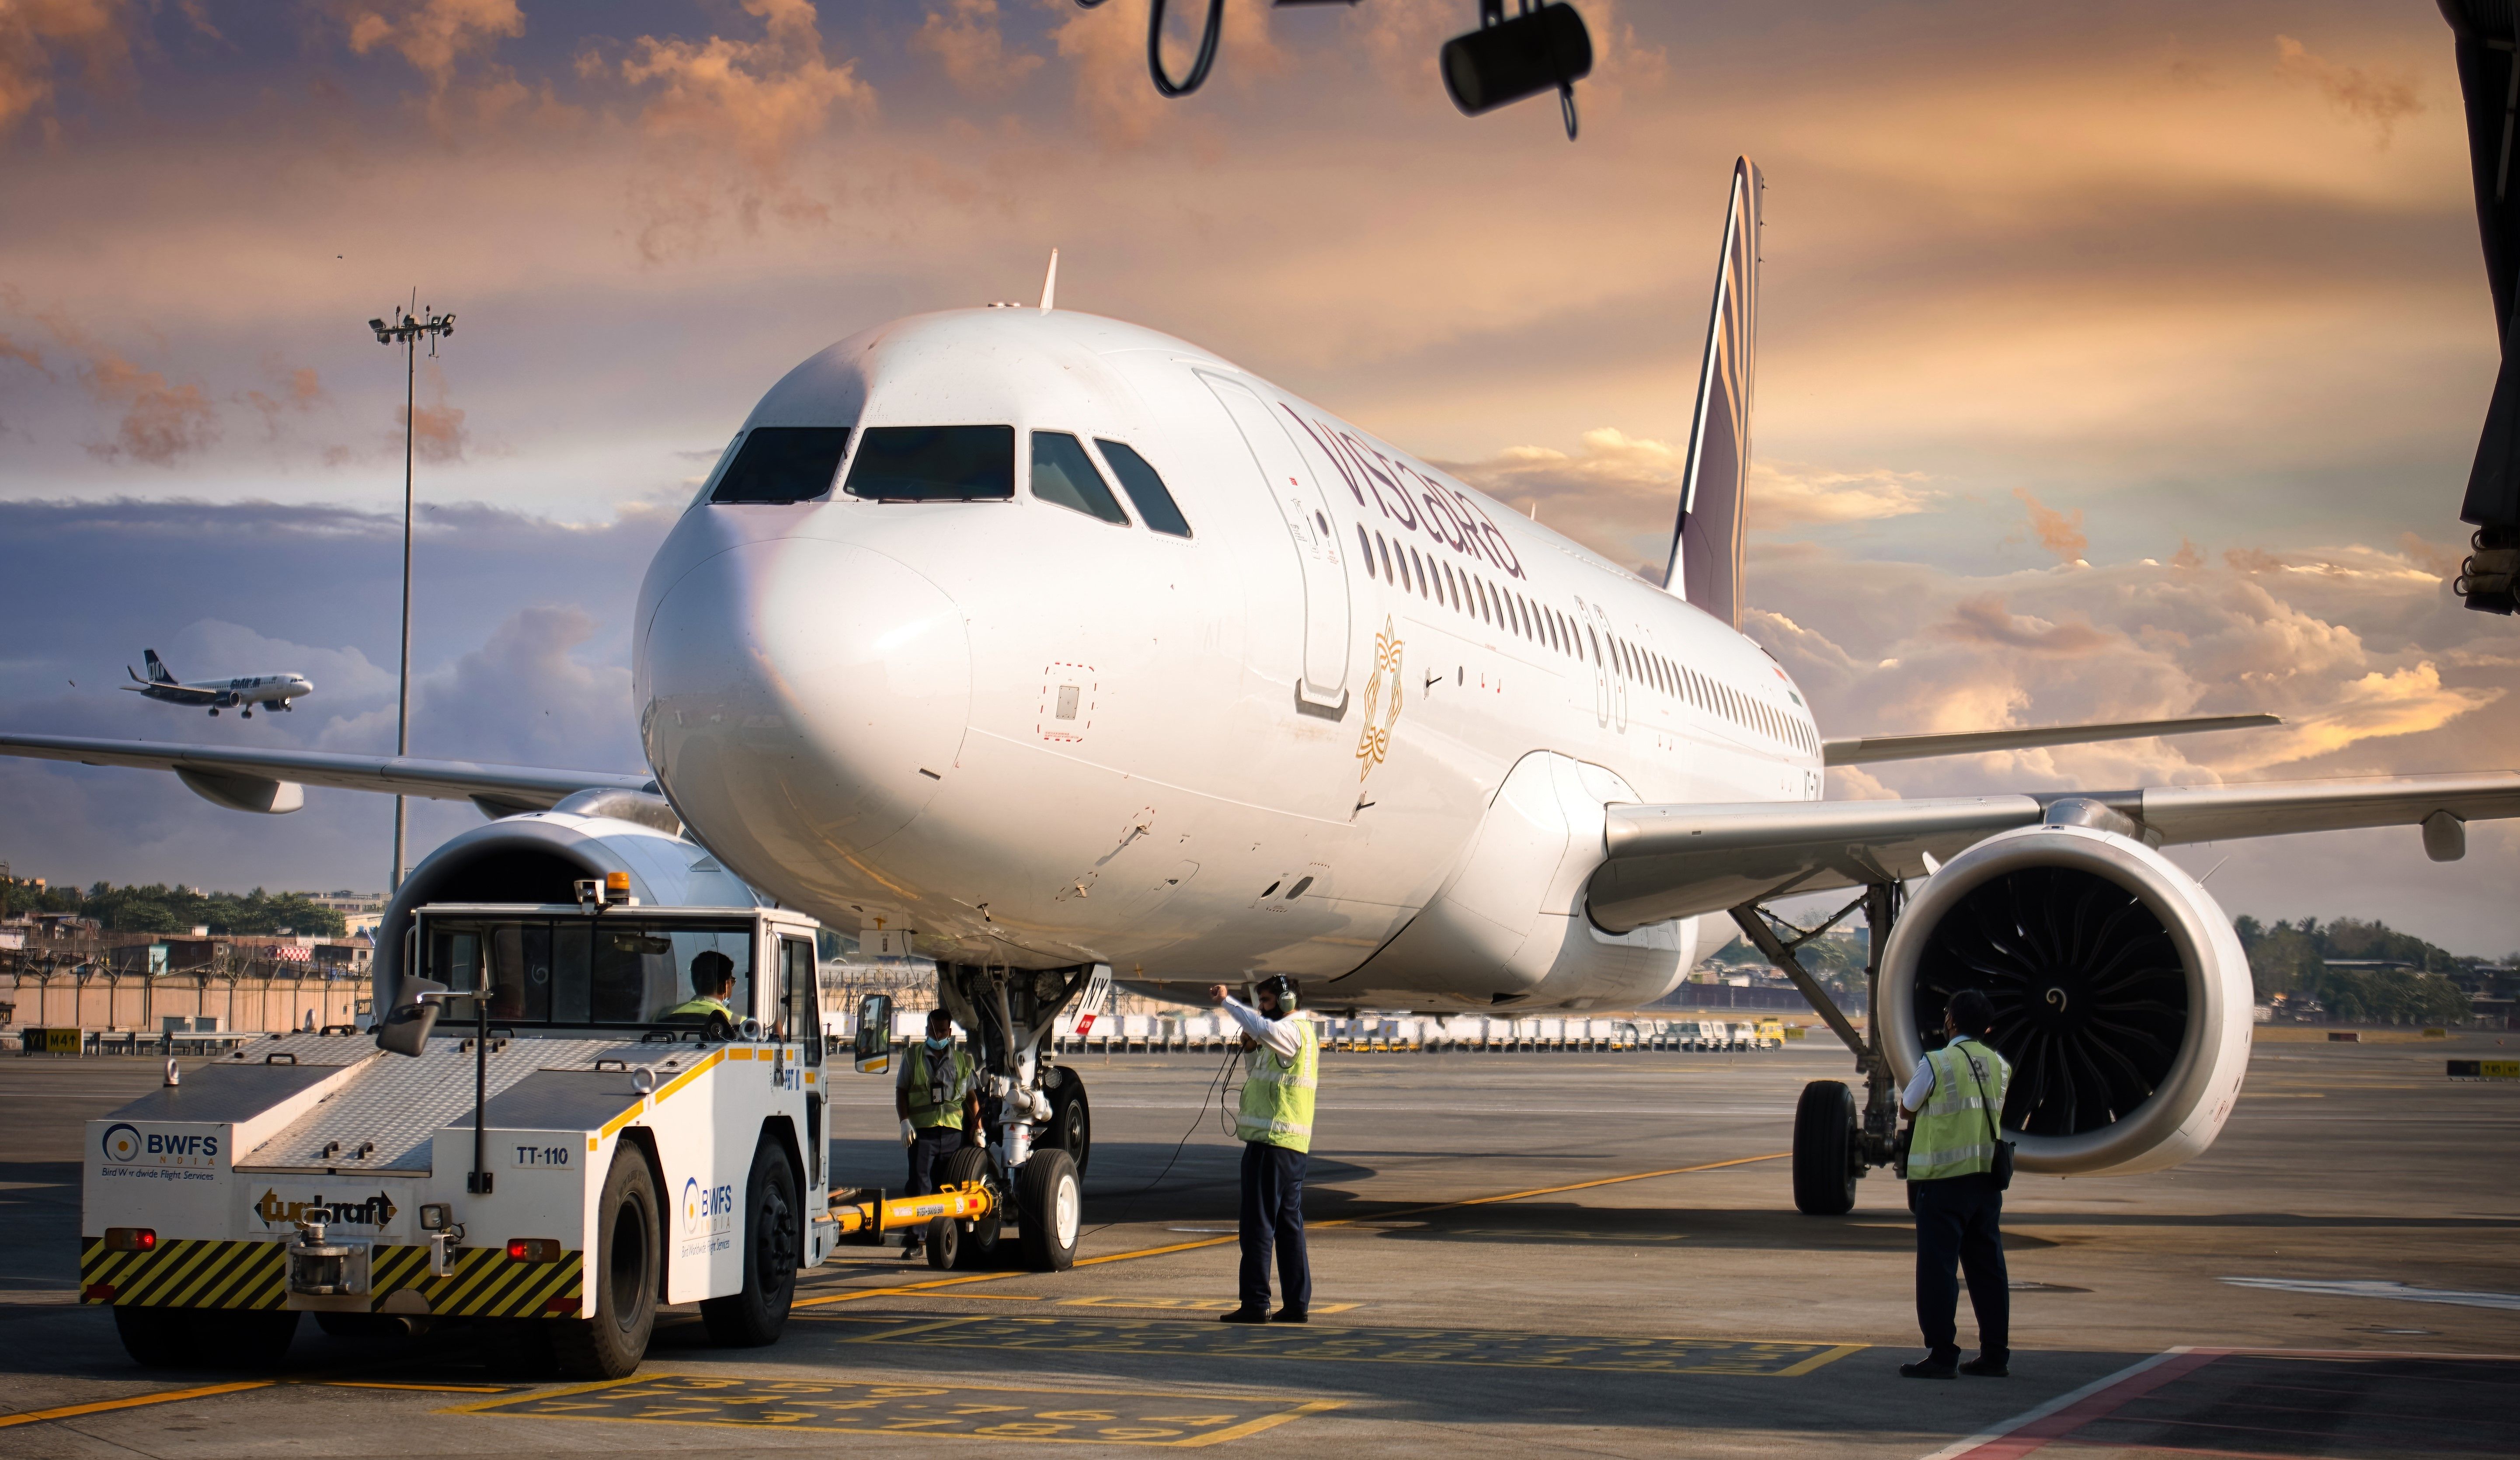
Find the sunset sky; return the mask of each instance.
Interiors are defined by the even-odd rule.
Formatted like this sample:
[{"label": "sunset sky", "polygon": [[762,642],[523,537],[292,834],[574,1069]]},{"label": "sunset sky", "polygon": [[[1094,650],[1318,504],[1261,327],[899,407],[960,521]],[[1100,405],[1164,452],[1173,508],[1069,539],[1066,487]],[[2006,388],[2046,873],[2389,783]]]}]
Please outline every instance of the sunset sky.
[{"label": "sunset sky", "polygon": [[[1194,98],[1161,101],[1144,74],[1145,0],[916,0],[543,4],[527,0],[9,0],[0,22],[0,726],[24,730],[373,750],[392,744],[403,378],[363,322],[414,297],[460,320],[421,377],[416,754],[635,770],[626,619],[647,555],[756,397],[806,354],[891,316],[1035,295],[1050,248],[1061,249],[1059,302],[1195,339],[1634,566],[1663,561],[1732,159],[1747,153],[1768,178],[1750,551],[1751,623],[1838,736],[2268,709],[2282,730],[1835,772],[1832,794],[1866,796],[2514,768],[2520,625],[2461,609],[2448,589],[2466,536],[2454,513],[2497,364],[2448,30],[2433,4],[1579,4],[1599,54],[1571,145],[1547,99],[1468,120],[1441,93],[1436,46],[1475,22],[1474,0],[1385,0],[1287,11],[1233,0],[1216,77]],[[55,880],[382,888],[391,803],[322,790],[287,818],[221,813],[159,774],[0,760],[0,862]],[[2520,948],[2520,830],[2478,822],[2464,863],[2428,863],[2412,827],[2182,852],[2234,913],[2381,917],[2464,952]],[[292,717],[209,721],[112,688],[148,645],[185,676],[297,669],[320,686]],[[427,806],[414,855],[478,817]]]}]

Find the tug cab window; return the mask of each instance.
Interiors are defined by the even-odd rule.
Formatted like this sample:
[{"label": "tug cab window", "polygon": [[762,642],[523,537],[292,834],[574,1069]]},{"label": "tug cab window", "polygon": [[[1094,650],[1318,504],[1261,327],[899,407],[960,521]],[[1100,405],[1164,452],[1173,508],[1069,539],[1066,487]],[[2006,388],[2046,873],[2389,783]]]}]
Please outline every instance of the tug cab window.
[{"label": "tug cab window", "polygon": [[[479,988],[486,970],[490,989],[489,1019],[499,1025],[703,1027],[710,1011],[722,1002],[731,1025],[752,1014],[752,944],[750,923],[666,922],[608,915],[597,920],[582,917],[507,919],[480,923],[428,919],[425,975],[460,992]],[[469,1022],[469,1002],[451,1010],[453,1022]]]},{"label": "tug cab window", "polygon": [[716,504],[790,503],[821,498],[830,492],[851,433],[847,427],[763,426],[747,432],[709,497]]},{"label": "tug cab window", "polygon": [[1034,499],[1055,504],[1112,524],[1127,525],[1127,517],[1076,437],[1069,433],[1035,431],[1031,433],[1031,486]]},{"label": "tug cab window", "polygon": [[1011,500],[1014,494],[1014,429],[1008,425],[875,426],[863,430],[845,487],[848,496],[879,502],[918,502]]},{"label": "tug cab window", "polygon": [[1153,532],[1185,538],[1192,537],[1192,530],[1156,470],[1138,453],[1125,444],[1099,438],[1095,442],[1148,528]]}]

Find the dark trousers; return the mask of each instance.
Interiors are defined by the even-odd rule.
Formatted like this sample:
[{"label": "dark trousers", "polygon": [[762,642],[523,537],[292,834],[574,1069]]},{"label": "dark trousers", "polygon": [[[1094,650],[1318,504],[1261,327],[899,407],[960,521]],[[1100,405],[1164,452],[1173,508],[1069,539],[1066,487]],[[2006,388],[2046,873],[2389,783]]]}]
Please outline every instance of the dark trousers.
[{"label": "dark trousers", "polygon": [[1909,1183],[1916,1224],[1915,1306],[1923,1340],[1938,1360],[1958,1357],[1956,1317],[1959,1285],[1954,1267],[1964,1271],[1983,1355],[2000,1360],[2008,1358],[2009,1303],[2005,1261],[2001,1245],[2000,1223],[2002,1194],[1986,1172]]},{"label": "dark trousers", "polygon": [[1266,1308],[1270,1301],[1270,1268],[1273,1246],[1285,1306],[1299,1312],[1309,1310],[1311,1283],[1303,1225],[1302,1195],[1308,1161],[1307,1154],[1260,1142],[1245,1142],[1240,1171],[1240,1248],[1239,1300],[1244,1308]]},{"label": "dark trousers", "polygon": [[[919,1130],[908,1146],[908,1196],[934,1194],[939,1188],[938,1177],[945,1161],[964,1144],[964,1132],[958,1128],[938,1127]],[[912,1228],[907,1245],[917,1246],[921,1240],[922,1228]]]}]

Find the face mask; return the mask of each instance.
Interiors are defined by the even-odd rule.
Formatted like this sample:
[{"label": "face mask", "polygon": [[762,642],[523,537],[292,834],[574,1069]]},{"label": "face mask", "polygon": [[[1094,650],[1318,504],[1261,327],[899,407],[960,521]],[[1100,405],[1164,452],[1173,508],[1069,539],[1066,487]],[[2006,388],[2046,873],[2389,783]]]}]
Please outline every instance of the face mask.
[{"label": "face mask", "polygon": [[950,1036],[945,1038],[928,1037],[925,1040],[927,1047],[931,1050],[940,1052],[951,1046],[952,1040]]}]

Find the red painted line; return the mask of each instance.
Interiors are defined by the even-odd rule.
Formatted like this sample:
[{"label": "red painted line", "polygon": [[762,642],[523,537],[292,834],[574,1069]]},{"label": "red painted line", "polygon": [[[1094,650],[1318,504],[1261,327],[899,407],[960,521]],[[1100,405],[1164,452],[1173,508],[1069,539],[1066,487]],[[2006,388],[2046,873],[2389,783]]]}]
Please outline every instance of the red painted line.
[{"label": "red painted line", "polygon": [[2187,1349],[2107,1385],[2048,1413],[2037,1415],[1951,1456],[1948,1460],[2018,1460],[2089,1424],[2112,1414],[2121,1407],[2226,1356],[2232,1350],[2222,1349]]}]

